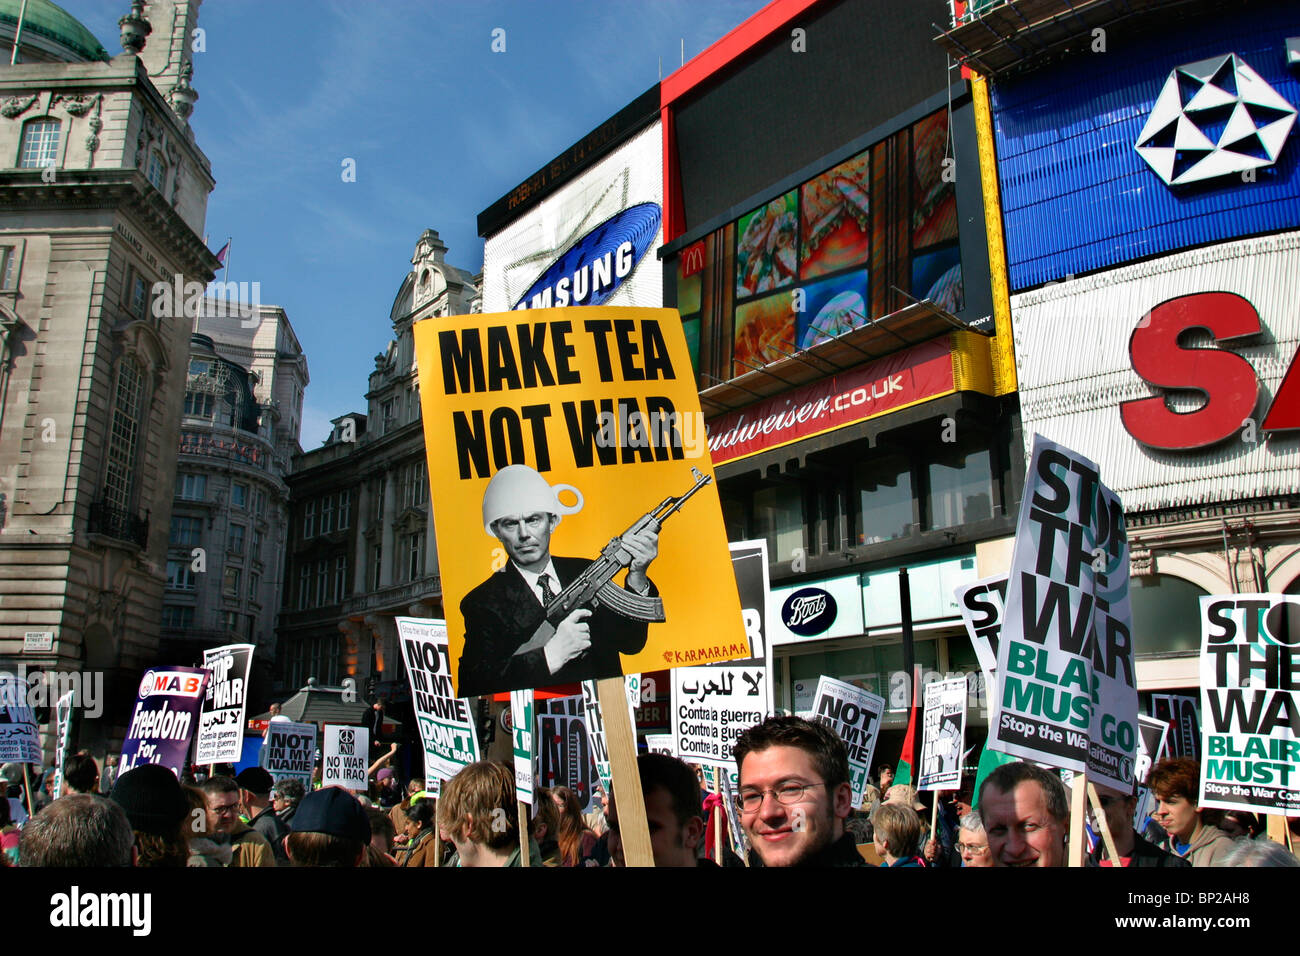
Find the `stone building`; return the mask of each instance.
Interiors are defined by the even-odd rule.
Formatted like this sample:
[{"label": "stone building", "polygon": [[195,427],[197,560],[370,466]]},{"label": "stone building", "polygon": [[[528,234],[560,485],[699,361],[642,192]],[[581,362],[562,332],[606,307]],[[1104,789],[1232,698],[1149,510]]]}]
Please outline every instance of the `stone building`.
[{"label": "stone building", "polygon": [[430,503],[412,327],[420,319],[481,311],[480,278],[445,262],[446,247],[431,228],[418,239],[411,263],[390,310],[394,336],[369,377],[366,412],[339,417],[326,444],[296,457],[290,476],[291,521],[277,656],[277,692],[293,692],[313,677],[323,684],[336,684],[348,677],[368,681],[378,692],[399,698],[404,692],[393,617],[401,615],[436,616],[441,613],[441,591]]},{"label": "stone building", "polygon": [[229,314],[224,304],[209,299],[191,341],[167,559],[167,578],[160,659],[184,664],[199,660],[201,649],[239,641],[256,644],[252,695],[265,687],[274,653],[274,627],[280,604],[284,552],[288,525],[288,487],[284,480],[294,456],[301,451],[298,440],[304,391],[309,377],[301,346],[283,308],[249,303],[241,314]]},{"label": "stone building", "polygon": [[[0,670],[41,669],[103,676],[104,699],[78,716],[76,743],[103,755],[120,740],[142,669],[156,661],[165,580],[167,543],[192,320],[176,309],[156,309],[155,286],[211,281],[217,262],[202,240],[207,201],[215,180],[187,122],[195,101],[187,39],[197,19],[198,0],[164,0],[134,5],[121,22],[124,53],[109,59],[87,29],[47,0],[28,0],[18,65],[0,70]],[[0,1],[0,36],[13,45],[18,0]]]}]

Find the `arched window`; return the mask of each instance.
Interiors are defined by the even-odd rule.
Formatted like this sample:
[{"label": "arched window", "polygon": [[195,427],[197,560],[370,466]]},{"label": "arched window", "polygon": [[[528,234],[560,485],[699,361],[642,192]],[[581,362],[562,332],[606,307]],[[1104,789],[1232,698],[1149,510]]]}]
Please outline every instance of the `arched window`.
[{"label": "arched window", "polygon": [[141,422],[142,402],[142,377],[139,365],[131,356],[123,357],[119,366],[114,399],[113,415],[108,444],[108,461],[105,482],[106,501],[111,507],[125,511],[131,510],[135,491],[136,461]]},{"label": "arched window", "polygon": [[159,192],[164,192],[167,170],[167,164],[161,152],[155,149],[151,151],[148,160],[146,173],[149,180]]},{"label": "arched window", "polygon": [[52,118],[31,119],[24,124],[19,161],[19,168],[43,168],[57,163],[60,132],[60,121]]}]

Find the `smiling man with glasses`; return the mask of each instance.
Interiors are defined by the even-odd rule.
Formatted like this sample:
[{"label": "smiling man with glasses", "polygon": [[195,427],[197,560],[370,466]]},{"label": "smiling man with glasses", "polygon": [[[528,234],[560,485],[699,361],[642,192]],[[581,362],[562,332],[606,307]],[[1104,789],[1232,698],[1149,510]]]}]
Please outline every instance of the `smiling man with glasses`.
[{"label": "smiling man with glasses", "polygon": [[843,823],[851,812],[852,796],[846,750],[840,738],[828,727],[796,717],[772,717],[740,734],[733,751],[740,772],[739,791],[735,799],[742,823],[763,866],[774,867],[867,866]]}]

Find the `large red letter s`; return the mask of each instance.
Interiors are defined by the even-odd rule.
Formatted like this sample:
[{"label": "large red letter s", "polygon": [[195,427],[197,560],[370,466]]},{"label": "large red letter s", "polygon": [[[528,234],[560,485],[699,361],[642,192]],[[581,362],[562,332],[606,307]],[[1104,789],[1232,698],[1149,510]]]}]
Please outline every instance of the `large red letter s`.
[{"label": "large red letter s", "polygon": [[1129,348],[1133,370],[1146,382],[1159,388],[1197,391],[1207,396],[1205,406],[1184,414],[1171,410],[1162,396],[1121,403],[1121,418],[1126,429],[1139,443],[1162,450],[1185,450],[1206,447],[1230,437],[1255,410],[1260,389],[1253,367],[1241,356],[1215,348],[1182,348],[1178,341],[1184,332],[1200,328],[1209,331],[1217,344],[1260,333],[1259,315],[1249,301],[1231,292],[1197,293],[1168,300],[1152,308],[1148,322],[1133,330]]}]

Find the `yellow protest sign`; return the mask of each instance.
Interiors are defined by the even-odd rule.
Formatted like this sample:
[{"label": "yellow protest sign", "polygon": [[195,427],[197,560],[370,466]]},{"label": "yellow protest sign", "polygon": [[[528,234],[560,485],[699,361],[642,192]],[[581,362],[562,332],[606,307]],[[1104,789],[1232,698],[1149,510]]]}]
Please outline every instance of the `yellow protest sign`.
[{"label": "yellow protest sign", "polygon": [[750,656],[687,345],[675,310],[587,307],[459,316],[421,321],[414,329],[431,492],[456,695],[471,696]]}]

